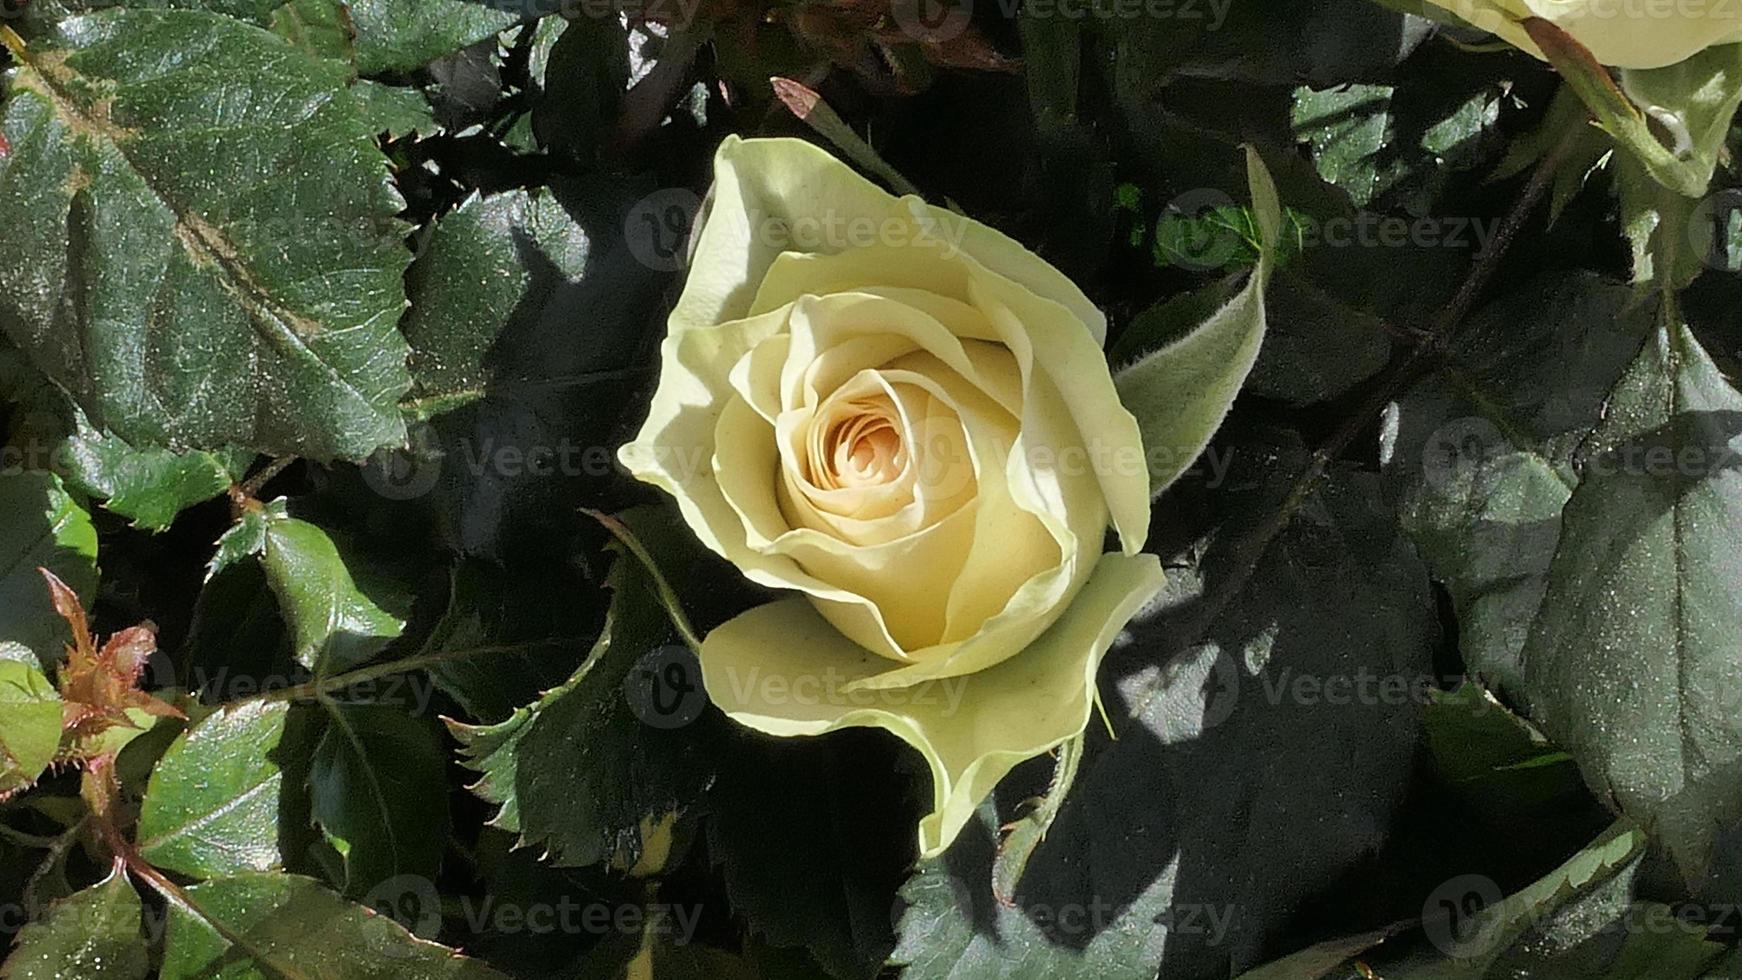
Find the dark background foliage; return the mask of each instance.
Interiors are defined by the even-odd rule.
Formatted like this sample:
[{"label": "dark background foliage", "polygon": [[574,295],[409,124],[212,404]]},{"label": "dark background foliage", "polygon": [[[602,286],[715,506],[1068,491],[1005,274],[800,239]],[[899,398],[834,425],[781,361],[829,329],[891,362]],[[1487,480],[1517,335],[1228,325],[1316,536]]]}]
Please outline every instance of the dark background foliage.
[{"label": "dark background foliage", "polygon": [[[80,593],[103,635],[150,619],[159,640],[143,686],[186,706],[194,732],[168,719],[121,750],[122,819],[158,876],[97,885],[109,863],[67,759],[0,805],[0,924],[16,948],[0,976],[322,976],[1160,978],[1732,977],[1742,780],[1723,763],[1739,724],[1679,743],[1690,795],[1658,807],[1625,750],[1674,725],[1653,686],[1682,666],[1739,689],[1735,470],[1587,475],[1604,448],[1736,445],[1737,286],[1727,147],[1706,200],[1661,207],[1540,61],[1367,0],[924,6],[906,1],[579,3],[452,0],[3,0],[12,37],[0,173],[0,630],[54,673],[64,635],[34,569],[48,565]],[[686,664],[654,582],[591,512],[624,515],[700,631],[765,598],[691,540],[667,502],[613,465],[652,393],[664,314],[681,283],[681,232],[726,133],[832,138],[779,101],[771,75],[808,86],[924,194],[1006,231],[1070,274],[1108,314],[1114,368],[1193,328],[1243,285],[1257,256],[1243,144],[1275,175],[1289,229],[1266,299],[1266,344],[1229,420],[1197,467],[1157,501],[1151,539],[1171,583],[1120,639],[1100,677],[1103,703],[1067,796],[1045,802],[1052,762],[1024,765],[942,859],[917,863],[912,830],[928,796],[923,764],[878,731],[781,742],[736,727],[661,671]],[[201,247],[259,272],[252,301],[202,287],[212,268],[183,268],[187,290],[128,306],[187,212],[225,216]],[[225,325],[244,315],[356,328],[357,342],[286,360]],[[322,109],[209,137],[223,99],[269,103],[290,94]],[[1688,276],[1671,268],[1659,229],[1678,219],[1718,230]],[[1665,591],[1701,604],[1702,622],[1656,620]],[[224,186],[252,162],[273,161],[254,187]],[[418,944],[362,905],[472,959]],[[138,344],[152,347],[147,377],[122,371]],[[1640,564],[1615,568],[1614,550],[1643,539]]]}]

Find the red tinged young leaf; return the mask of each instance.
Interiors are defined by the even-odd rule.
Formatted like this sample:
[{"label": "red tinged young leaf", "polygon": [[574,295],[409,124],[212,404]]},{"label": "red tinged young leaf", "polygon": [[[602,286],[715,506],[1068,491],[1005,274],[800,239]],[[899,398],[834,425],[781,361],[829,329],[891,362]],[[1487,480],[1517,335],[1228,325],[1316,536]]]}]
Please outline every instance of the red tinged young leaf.
[{"label": "red tinged young leaf", "polygon": [[91,742],[113,727],[137,727],[126,712],[136,708],[156,717],[186,717],[177,708],[137,688],[149,657],[156,651],[155,629],[149,623],[119,631],[98,649],[83,607],[77,595],[49,570],[38,568],[47,583],[54,608],[70,625],[74,641],[66,646],[66,657],[58,672],[58,687],[63,703],[62,752],[68,759],[91,762]]}]

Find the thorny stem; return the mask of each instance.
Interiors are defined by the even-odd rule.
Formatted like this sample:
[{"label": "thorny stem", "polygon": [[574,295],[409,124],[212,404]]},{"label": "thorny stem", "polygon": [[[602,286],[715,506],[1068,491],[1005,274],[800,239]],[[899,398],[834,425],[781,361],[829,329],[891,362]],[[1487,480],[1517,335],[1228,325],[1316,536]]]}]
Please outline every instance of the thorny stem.
[{"label": "thorny stem", "polygon": [[702,643],[684,611],[678,596],[645,547],[627,526],[616,518],[595,510],[583,508],[582,512],[603,524],[645,569],[653,581],[657,592],[673,625],[691,649],[699,656]]},{"label": "thorny stem", "polygon": [[519,652],[538,647],[590,642],[588,637],[558,637],[522,643],[483,646],[418,655],[384,663],[361,667],[344,673],[321,677],[305,683],[268,692],[234,702],[238,704],[320,700],[333,693],[355,685],[466,658]]},{"label": "thorny stem", "polygon": [[268,483],[300,458],[293,455],[273,459],[270,463],[240,485],[241,492],[248,498],[256,498]]}]

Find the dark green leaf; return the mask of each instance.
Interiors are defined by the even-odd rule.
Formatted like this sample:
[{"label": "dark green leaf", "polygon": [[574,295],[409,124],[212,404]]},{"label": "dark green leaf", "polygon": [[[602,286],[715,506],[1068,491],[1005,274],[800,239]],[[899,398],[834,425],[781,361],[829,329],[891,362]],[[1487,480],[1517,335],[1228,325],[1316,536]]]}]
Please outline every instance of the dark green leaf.
[{"label": "dark green leaf", "polygon": [[1523,657],[1533,720],[1577,758],[1594,790],[1651,829],[1671,850],[1690,881],[1703,876],[1718,826],[1742,818],[1742,649],[1734,642],[1742,617],[1742,588],[1736,565],[1742,550],[1742,397],[1721,374],[1690,331],[1673,322],[1656,331],[1609,397],[1605,419],[1580,453],[1585,475],[1567,504],[1540,616],[1530,633]]},{"label": "dark green leaf", "polygon": [[268,520],[260,559],[274,593],[279,597],[281,615],[294,631],[294,658],[308,668],[332,672],[342,671],[372,658],[403,631],[404,621],[359,588],[345,560],[331,538],[321,528],[301,520],[289,517]]},{"label": "dark green leaf", "polygon": [[187,905],[171,903],[164,945],[162,980],[277,980],[289,977],[330,977],[348,980],[504,980],[503,975],[478,961],[413,936],[393,920],[346,901],[307,878],[279,873],[245,873],[206,881],[183,890]]},{"label": "dark green leaf", "polygon": [[37,568],[46,567],[89,603],[95,594],[98,578],[96,563],[98,538],[87,511],[65,490],[59,478],[49,473],[25,472],[0,476],[0,640],[12,641],[32,649],[48,663],[58,659],[62,645],[69,638],[68,627],[51,606],[47,587]]},{"label": "dark green leaf", "polygon": [[[542,89],[531,112],[531,124],[540,146],[556,154],[590,164],[610,137],[629,77],[629,37],[623,25],[616,19],[584,16],[568,22],[551,49],[539,78]],[[553,18],[540,23],[541,30],[548,24],[565,23]]]},{"label": "dark green leaf", "polygon": [[214,453],[199,451],[179,453],[157,448],[138,449],[113,434],[96,430],[77,407],[72,407],[76,429],[64,445],[68,479],[75,487],[104,500],[104,508],[131,519],[136,526],[155,531],[166,529],[183,509],[220,495],[241,478],[254,454],[245,450]]},{"label": "dark green leaf", "polygon": [[[165,530],[182,510],[218,495],[243,475],[254,454],[238,450],[214,452],[192,451],[179,453],[164,449],[134,447],[111,432],[98,430],[69,396],[32,366],[19,351],[0,351],[0,391],[31,412],[20,436],[32,443],[32,455],[26,457],[27,466],[49,466],[74,489],[104,501],[106,509],[131,519],[136,526],[155,531]],[[38,444],[51,447],[45,457],[34,452]]]},{"label": "dark green leaf", "polygon": [[1265,293],[1267,327],[1264,344],[1247,380],[1245,391],[1302,405],[1335,398],[1383,369],[1390,360],[1393,345],[1385,323],[1328,293],[1298,267],[1279,268]]},{"label": "dark green leaf", "polygon": [[343,66],[312,58],[265,31],[218,15],[197,11],[116,9],[66,20],[15,56],[3,126],[13,151],[0,164],[0,222],[12,230],[0,243],[0,265],[15,271],[0,284],[0,325],[36,364],[74,395],[93,423],[139,447],[208,448],[238,445],[278,454],[356,458],[405,438],[396,402],[409,385],[403,341],[395,327],[404,305],[401,275],[408,261],[393,214],[401,208],[369,126],[344,87]]},{"label": "dark green leaf", "polygon": [[1529,977],[1535,980],[1693,980],[1724,948],[1706,939],[1701,925],[1678,918],[1672,909],[1635,897],[1648,840],[1638,829],[1622,821],[1550,873],[1504,899],[1493,881],[1477,874],[1449,878],[1430,894],[1423,909],[1422,929],[1428,942],[1406,951],[1382,948],[1368,958],[1380,975],[1398,980],[1485,980],[1492,977]]},{"label": "dark green leaf", "polygon": [[355,61],[353,35],[348,9],[338,0],[292,0],[272,11],[268,25],[272,32],[283,37],[300,50],[319,58],[325,58],[347,63]]},{"label": "dark green leaf", "polygon": [[329,705],[329,723],[312,760],[309,779],[313,816],[344,861],[346,894],[361,895],[396,875],[407,874],[434,880],[447,844],[448,826],[446,755],[440,736],[430,725],[391,705]]},{"label": "dark green leaf", "polygon": [[551,193],[514,192],[486,198],[474,197],[440,221],[413,266],[408,279],[413,304],[403,327],[413,349],[411,363],[415,384],[408,411],[424,419],[483,399],[492,381],[513,385],[514,378],[496,379],[488,358],[498,339],[514,320],[540,316],[566,281],[582,277],[592,248],[591,240]]},{"label": "dark green leaf", "polygon": [[470,201],[439,223],[409,276],[413,308],[406,321],[418,389],[407,411],[421,418],[441,413],[410,454],[382,454],[365,474],[374,490],[392,500],[432,494],[451,547],[465,554],[499,559],[528,552],[545,558],[579,529],[575,502],[594,496],[617,475],[613,451],[623,436],[620,416],[640,410],[639,392],[650,375],[640,365],[659,337],[657,295],[665,276],[640,262],[622,234],[634,213],[632,189],[611,181],[593,180],[534,194],[518,192]]},{"label": "dark green leaf", "polygon": [[[208,573],[208,579],[245,558],[256,555],[272,590],[278,597],[281,615],[294,634],[293,658],[305,668],[327,672],[341,671],[371,659],[404,631],[404,615],[391,611],[358,584],[349,565],[330,536],[318,526],[290,516],[287,501],[281,498],[246,512],[220,540]],[[400,596],[384,597],[385,604],[396,608],[404,603]],[[374,590],[387,596],[384,584]]]},{"label": "dark green leaf", "polygon": [[[641,821],[692,805],[713,778],[697,740],[696,729],[706,727],[707,717],[697,717],[706,703],[693,662],[671,661],[685,677],[672,694],[678,710],[664,715],[645,710],[638,717],[628,693],[636,672],[667,664],[652,660],[675,634],[647,571],[631,557],[619,554],[610,574],[611,609],[601,636],[583,664],[568,681],[496,725],[468,725],[448,721],[466,765],[483,775],[472,790],[500,808],[491,824],[517,833],[526,844],[543,846],[557,866],[592,865],[622,854],[631,863],[639,855]],[[650,510],[626,521],[661,560],[680,568],[693,544],[683,543],[658,510]]]},{"label": "dark green leaf", "polygon": [[581,630],[595,626],[574,615],[576,594],[588,586],[567,568],[553,569],[528,564],[507,573],[472,559],[458,566],[452,576],[448,609],[423,644],[419,657],[450,657],[426,668],[435,685],[461,705],[473,721],[498,722],[507,719],[518,706],[534,701],[543,692],[561,684],[574,667],[573,655],[583,644]]},{"label": "dark green leaf", "polygon": [[1423,714],[1423,725],[1435,772],[1444,785],[1475,813],[1490,823],[1498,833],[1520,836],[1570,825],[1575,833],[1588,818],[1608,816],[1585,792],[1578,770],[1571,758],[1474,681],[1468,681],[1451,694],[1433,690]]},{"label": "dark green leaf", "polygon": [[377,132],[385,132],[392,140],[408,135],[426,136],[435,133],[439,127],[427,100],[421,91],[415,88],[394,86],[368,80],[361,80],[351,85],[351,93],[358,103],[365,122]]},{"label": "dark green leaf", "polygon": [[1324,91],[1301,88],[1295,92],[1292,122],[1297,138],[1310,143],[1315,166],[1325,180],[1347,191],[1356,207],[1365,207],[1397,178],[1395,161],[1388,167],[1380,154],[1391,144],[1390,135],[1392,87],[1377,85],[1353,85]]},{"label": "dark green leaf", "polygon": [[1528,700],[1520,680],[1519,655],[1539,607],[1561,530],[1560,513],[1579,478],[1570,462],[1573,449],[1597,425],[1606,393],[1636,352],[1653,309],[1634,305],[1628,289],[1584,273],[1542,276],[1475,315],[1448,369],[1410,390],[1395,403],[1382,453],[1390,477],[1401,490],[1404,526],[1457,606],[1461,650],[1467,668],[1517,704]]},{"label": "dark green leaf", "polygon": [[1484,79],[1473,93],[1462,96],[1464,79],[1424,70],[1417,86],[1402,90],[1390,85],[1357,84],[1322,90],[1301,87],[1294,94],[1291,122],[1295,138],[1310,145],[1315,168],[1326,181],[1344,190],[1358,209],[1398,196],[1393,191],[1429,191],[1451,171],[1481,157],[1475,152],[1498,119],[1501,99],[1496,88]]},{"label": "dark green leaf", "polygon": [[1032,858],[1010,909],[994,900],[990,876],[998,817],[990,807],[943,859],[924,863],[907,888],[895,962],[907,965],[904,978],[1092,976],[1110,978],[1225,976],[1257,966],[1305,902],[1381,845],[1406,788],[1418,717],[1415,695],[1426,681],[1437,628],[1425,571],[1397,532],[1372,476],[1336,469],[1265,554],[1237,595],[1221,595],[1242,564],[1235,549],[1216,547],[1270,521],[1304,455],[1292,452],[1268,468],[1242,469],[1222,492],[1229,512],[1206,553],[1201,542],[1175,563],[1159,605],[1134,621],[1104,668],[1117,683],[1119,700],[1108,700],[1120,736],[1090,754],[1062,811]]},{"label": "dark green leaf", "polygon": [[790,741],[739,732],[728,745],[718,781],[708,794],[708,843],[734,910],[744,917],[751,933],[775,948],[803,949],[832,976],[844,980],[872,976],[893,945],[894,892],[913,861],[916,769],[923,771],[904,747],[864,732]]},{"label": "dark green leaf", "polygon": [[295,741],[284,741],[291,709],[286,704],[257,701],[214,713],[175,741],[152,774],[141,811],[137,832],[140,855],[155,865],[198,878],[279,867],[281,861],[278,830],[286,753],[298,750]]},{"label": "dark green leaf", "polygon": [[139,896],[125,874],[115,870],[103,882],[58,901],[42,919],[26,926],[19,932],[13,952],[0,967],[0,978],[14,980],[143,980],[149,973],[150,961],[146,940],[141,931],[143,909]]},{"label": "dark green leaf", "polygon": [[520,19],[518,14],[482,3],[463,0],[349,0],[348,7],[356,33],[356,57],[358,71],[365,76],[389,73],[407,73],[501,31]]}]

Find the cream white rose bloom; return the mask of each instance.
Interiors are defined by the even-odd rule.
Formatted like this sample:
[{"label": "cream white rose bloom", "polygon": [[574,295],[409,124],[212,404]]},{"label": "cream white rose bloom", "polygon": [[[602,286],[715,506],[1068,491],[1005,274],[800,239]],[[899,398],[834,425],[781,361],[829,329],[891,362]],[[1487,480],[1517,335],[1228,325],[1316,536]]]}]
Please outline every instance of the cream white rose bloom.
[{"label": "cream white rose bloom", "polygon": [[1674,65],[1711,46],[1742,41],[1742,5],[1732,0],[1432,0],[1428,1],[1540,58],[1542,53],[1520,24],[1531,17],[1549,21],[1591,51],[1598,62],[1615,67],[1645,69]]},{"label": "cream white rose bloom", "polygon": [[[699,539],[758,583],[792,593],[724,624],[705,638],[700,656],[709,697],[738,722],[777,735],[813,735],[855,725],[887,728],[924,754],[934,779],[934,810],[920,825],[921,850],[941,853],[1009,769],[1081,733],[1090,717],[1098,662],[1125,623],[1163,583],[1158,559],[1140,553],[1150,519],[1150,489],[1136,422],[1118,400],[1103,353],[1105,319],[1067,278],[1007,236],[913,197],[894,198],[813,145],[793,139],[728,140],[718,152],[711,206],[701,219],[686,287],[670,319],[658,387],[643,431],[619,455],[633,474],[670,492]],[[1109,525],[1119,533],[1120,553],[1102,554]]]}]

